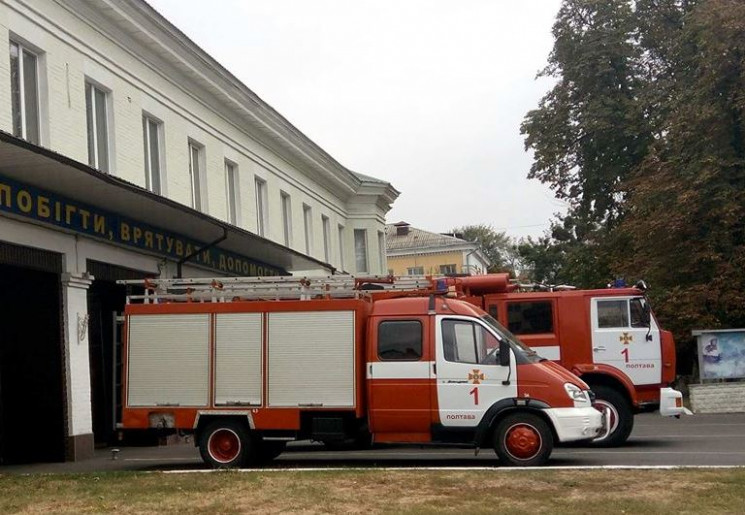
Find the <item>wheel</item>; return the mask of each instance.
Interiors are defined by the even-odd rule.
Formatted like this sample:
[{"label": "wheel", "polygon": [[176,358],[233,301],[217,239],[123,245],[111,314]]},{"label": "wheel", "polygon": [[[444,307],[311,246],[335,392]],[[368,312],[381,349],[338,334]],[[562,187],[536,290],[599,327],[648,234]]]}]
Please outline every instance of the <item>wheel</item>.
[{"label": "wheel", "polygon": [[204,462],[215,468],[231,468],[240,467],[248,464],[255,453],[253,442],[245,426],[236,420],[225,419],[212,422],[201,432],[199,439],[200,453]]},{"label": "wheel", "polygon": [[497,424],[494,435],[494,449],[501,462],[510,466],[538,466],[546,463],[553,449],[553,437],[549,426],[540,416],[529,413],[515,413],[507,416]]},{"label": "wheel", "polygon": [[262,441],[257,447],[257,458],[260,463],[268,463],[280,455],[286,448],[286,441]]},{"label": "wheel", "polygon": [[590,386],[596,397],[593,406],[602,411],[605,407],[609,409],[609,422],[610,431],[607,436],[597,438],[591,441],[591,445],[599,447],[614,447],[619,446],[626,442],[632,431],[634,419],[630,403],[625,396],[614,388],[602,385]]}]

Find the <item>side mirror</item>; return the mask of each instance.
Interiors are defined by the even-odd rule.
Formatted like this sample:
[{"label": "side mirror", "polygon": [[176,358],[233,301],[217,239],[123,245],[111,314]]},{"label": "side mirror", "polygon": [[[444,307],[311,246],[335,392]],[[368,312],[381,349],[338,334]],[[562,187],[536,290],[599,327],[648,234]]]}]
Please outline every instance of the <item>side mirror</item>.
[{"label": "side mirror", "polygon": [[499,362],[500,366],[504,366],[509,367],[511,364],[511,349],[509,343],[505,340],[500,340],[499,347]]},{"label": "side mirror", "polygon": [[646,327],[650,327],[651,315],[651,310],[650,306],[648,302],[645,302],[643,306],[643,321]]}]

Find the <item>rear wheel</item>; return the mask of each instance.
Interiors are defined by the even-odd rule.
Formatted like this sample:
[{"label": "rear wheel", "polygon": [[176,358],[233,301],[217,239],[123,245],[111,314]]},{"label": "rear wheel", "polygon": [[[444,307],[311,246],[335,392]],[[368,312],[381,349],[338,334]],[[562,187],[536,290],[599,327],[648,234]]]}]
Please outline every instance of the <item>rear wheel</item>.
[{"label": "rear wheel", "polygon": [[199,441],[200,454],[205,462],[214,468],[233,468],[247,465],[254,452],[251,438],[245,426],[238,421],[226,419],[227,420],[218,420],[209,424],[201,433]]},{"label": "rear wheel", "polygon": [[538,466],[546,463],[553,449],[553,436],[547,423],[539,416],[529,413],[516,413],[507,416],[497,424],[494,435],[494,445],[495,451],[501,462],[510,466]]},{"label": "rear wheel", "polygon": [[613,388],[602,385],[590,386],[596,397],[593,406],[602,411],[607,408],[609,412],[609,417],[608,422],[610,430],[607,436],[597,438],[591,441],[591,445],[599,447],[614,447],[619,446],[626,442],[632,431],[634,419],[630,403],[624,395]]}]

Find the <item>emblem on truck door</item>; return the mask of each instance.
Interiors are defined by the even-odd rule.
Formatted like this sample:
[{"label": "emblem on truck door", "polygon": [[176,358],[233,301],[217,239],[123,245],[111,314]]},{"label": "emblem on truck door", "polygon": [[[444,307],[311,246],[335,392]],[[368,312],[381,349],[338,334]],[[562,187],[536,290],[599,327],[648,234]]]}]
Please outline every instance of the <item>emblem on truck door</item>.
[{"label": "emblem on truck door", "polygon": [[620,342],[626,345],[632,342],[633,342],[633,336],[626,332],[624,332],[619,338]]},{"label": "emblem on truck door", "polygon": [[479,369],[474,369],[473,372],[469,373],[468,376],[468,380],[474,384],[480,384],[482,380],[483,381],[485,380],[485,376],[483,372],[482,371],[481,373]]}]

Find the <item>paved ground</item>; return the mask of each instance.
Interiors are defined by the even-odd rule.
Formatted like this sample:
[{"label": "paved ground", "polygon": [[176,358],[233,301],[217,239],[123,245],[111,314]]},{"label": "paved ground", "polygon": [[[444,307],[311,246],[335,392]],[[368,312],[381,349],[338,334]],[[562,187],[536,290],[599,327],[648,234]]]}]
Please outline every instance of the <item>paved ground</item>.
[{"label": "paved ground", "polygon": [[[637,416],[632,436],[624,447],[611,449],[599,449],[583,447],[556,448],[549,464],[553,466],[592,466],[605,465],[626,466],[649,465],[684,466],[745,466],[745,414],[709,415],[696,415],[679,419],[663,418],[656,414],[645,414]],[[329,452],[320,444],[292,443],[270,468],[349,467],[411,467],[434,466],[463,467],[489,467],[498,465],[492,449],[483,449],[477,458],[472,450],[445,448],[386,448],[361,451]],[[163,447],[122,447],[114,460],[110,449],[99,449],[93,459],[80,462],[24,465],[0,467],[0,474],[93,472],[117,470],[196,470],[205,468],[195,447],[188,444]]]}]

